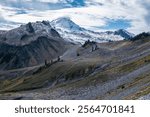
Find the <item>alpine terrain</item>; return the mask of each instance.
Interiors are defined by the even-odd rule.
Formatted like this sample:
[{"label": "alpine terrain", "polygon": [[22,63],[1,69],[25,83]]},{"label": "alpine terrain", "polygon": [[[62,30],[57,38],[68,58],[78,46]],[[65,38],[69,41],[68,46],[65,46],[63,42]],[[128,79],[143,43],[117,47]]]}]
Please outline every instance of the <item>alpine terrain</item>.
[{"label": "alpine terrain", "polygon": [[135,36],[133,35],[135,34],[130,33],[125,30],[121,29],[113,32],[114,31],[101,32],[97,32],[91,31],[81,27],[73,22],[70,18],[66,17],[62,17],[52,21],[51,23],[52,27],[56,29],[65,40],[68,41],[75,43],[83,44],[85,41],[89,40],[94,41],[99,43],[112,41],[116,41],[125,39],[129,39]]},{"label": "alpine terrain", "polygon": [[16,100],[23,99],[21,100],[28,99],[78,99],[150,99],[150,32],[144,32],[138,35],[130,33],[123,29],[114,31],[98,32],[85,29],[74,23],[70,18],[62,17],[50,22],[46,21],[30,22],[19,27],[8,31],[0,31],[0,99],[12,99]]}]

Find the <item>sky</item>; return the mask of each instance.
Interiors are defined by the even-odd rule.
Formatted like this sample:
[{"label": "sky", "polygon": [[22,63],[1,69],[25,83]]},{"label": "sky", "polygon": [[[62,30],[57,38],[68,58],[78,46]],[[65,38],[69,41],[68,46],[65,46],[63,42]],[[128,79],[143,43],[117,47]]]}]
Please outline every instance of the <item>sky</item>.
[{"label": "sky", "polygon": [[60,17],[70,17],[70,19],[79,25],[85,28],[96,31],[101,31],[112,30],[125,29],[135,34],[137,34],[146,31],[144,32],[149,32],[150,30],[150,0],[1,0],[0,3],[0,30],[6,30],[14,28],[19,26],[20,25],[25,23],[38,21],[47,20],[51,21]]}]

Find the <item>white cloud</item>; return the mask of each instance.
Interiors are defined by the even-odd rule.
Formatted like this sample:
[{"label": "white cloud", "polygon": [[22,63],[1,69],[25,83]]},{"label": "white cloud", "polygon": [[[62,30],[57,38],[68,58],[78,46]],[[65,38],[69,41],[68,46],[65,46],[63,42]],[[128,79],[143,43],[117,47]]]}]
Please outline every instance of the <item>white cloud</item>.
[{"label": "white cloud", "polygon": [[[149,25],[150,17],[149,12],[150,5],[148,5],[148,3],[150,4],[150,0],[145,0],[145,2],[142,1],[144,0],[108,0],[110,1],[104,0],[85,0],[86,6],[77,8],[68,8],[52,10],[48,10],[48,8],[45,10],[41,11],[37,9],[32,10],[28,9],[27,12],[29,13],[25,14],[17,14],[16,12],[16,8],[12,8],[4,6],[5,5],[0,5],[0,12],[5,19],[9,21],[22,23],[26,23],[30,21],[33,22],[39,20],[50,20],[50,21],[59,17],[65,16],[69,16],[76,23],[82,26],[87,28],[104,26],[108,23],[106,19],[113,19],[117,20],[118,19],[122,19],[131,21],[131,27],[128,28],[128,30],[135,33],[139,33],[143,31],[149,31],[150,29],[147,25]],[[60,3],[66,3],[66,0],[35,0],[37,3],[38,1],[43,2]],[[28,1],[33,2],[33,0],[25,0]],[[32,8],[32,4],[30,7]],[[10,10],[7,9],[12,9]]]}]

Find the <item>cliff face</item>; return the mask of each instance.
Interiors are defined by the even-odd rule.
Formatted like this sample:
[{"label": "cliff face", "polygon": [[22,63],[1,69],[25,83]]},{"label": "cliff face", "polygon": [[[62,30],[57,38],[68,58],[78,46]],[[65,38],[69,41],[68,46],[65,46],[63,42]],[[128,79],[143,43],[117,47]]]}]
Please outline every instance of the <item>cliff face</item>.
[{"label": "cliff face", "polygon": [[48,22],[44,21],[43,22],[31,23],[29,23],[18,28],[5,32],[6,31],[1,31],[0,36],[0,68],[1,70],[8,69],[14,69],[19,68],[32,66],[37,65],[42,63],[46,60],[49,60],[61,55],[65,52],[67,44],[68,45],[70,44],[66,42],[60,37],[60,36],[58,32],[52,28]]},{"label": "cliff face", "polygon": [[56,40],[51,39],[53,38],[43,37],[37,37],[39,38],[35,41],[30,43],[30,44],[22,46],[16,46],[5,44],[0,44],[0,68],[3,69],[14,69],[19,68],[32,66],[37,65],[44,62],[46,60],[48,60],[56,58],[56,57],[61,55],[65,51],[65,47],[64,46],[65,42],[61,41],[60,39]]}]

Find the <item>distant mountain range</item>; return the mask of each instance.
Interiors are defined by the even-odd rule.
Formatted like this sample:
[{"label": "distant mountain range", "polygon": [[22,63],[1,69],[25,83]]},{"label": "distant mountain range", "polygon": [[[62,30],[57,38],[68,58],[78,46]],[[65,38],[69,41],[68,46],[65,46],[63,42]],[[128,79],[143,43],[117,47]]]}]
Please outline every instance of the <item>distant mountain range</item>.
[{"label": "distant mountain range", "polygon": [[113,32],[112,31],[102,32],[97,32],[91,31],[81,27],[68,18],[64,17],[51,21],[53,22],[45,21],[38,21],[34,23],[29,22],[28,24],[22,25],[20,27],[7,31],[0,31],[0,69],[12,69],[33,66],[33,65],[37,65],[44,62],[46,60],[54,59],[55,58],[62,55],[69,46],[73,44],[82,44],[86,41],[89,40],[94,41],[99,43],[113,41],[128,39],[132,38],[134,35],[126,31],[121,29]]},{"label": "distant mountain range", "polygon": [[79,43],[83,44],[85,41],[89,40],[94,41],[99,43],[111,41],[116,41],[120,40],[129,39],[135,36],[131,33],[125,30],[121,29],[117,30],[118,31],[113,31],[99,32],[88,30],[84,28],[81,27],[73,22],[70,18],[66,17],[62,17],[52,21],[51,23],[52,27],[56,29],[63,38],[68,41],[75,43]]},{"label": "distant mountain range", "polygon": [[[0,31],[0,42],[9,44],[10,45],[17,45],[15,46],[22,45],[26,45],[36,40],[38,36],[44,35],[49,37],[58,36],[59,36],[60,33],[60,36],[67,41],[74,43],[79,43],[83,44],[85,41],[89,40],[94,41],[100,43],[102,42],[115,41],[127,39],[134,37],[134,34],[130,33],[127,31],[122,29],[115,31],[98,32],[85,29],[74,23],[73,21],[66,17],[61,17],[51,22],[47,21],[38,22],[40,21],[38,21],[34,23],[29,23],[25,25],[22,25],[19,27],[9,31]],[[54,31],[53,32],[53,33],[50,32]],[[55,36],[54,34],[55,32]]]}]

